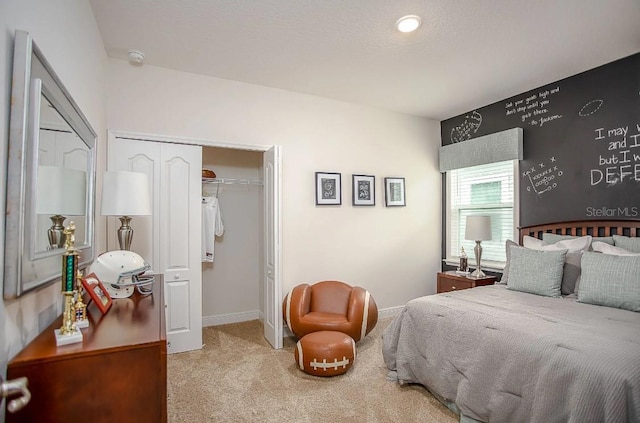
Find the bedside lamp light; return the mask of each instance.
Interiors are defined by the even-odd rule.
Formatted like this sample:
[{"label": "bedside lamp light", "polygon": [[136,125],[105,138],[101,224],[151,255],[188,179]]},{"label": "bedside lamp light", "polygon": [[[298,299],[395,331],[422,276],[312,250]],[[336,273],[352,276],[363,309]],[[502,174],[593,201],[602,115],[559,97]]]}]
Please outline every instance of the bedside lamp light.
[{"label": "bedside lamp light", "polygon": [[130,250],[133,234],[133,230],[130,225],[131,220],[131,216],[145,216],[151,214],[151,200],[148,177],[145,173],[122,171],[109,171],[104,174],[102,196],[102,201],[101,214],[108,216],[118,216],[121,222],[121,225],[117,232],[119,244],[121,250]]},{"label": "bedside lamp light", "polygon": [[63,224],[67,216],[84,216],[86,212],[86,172],[79,170],[53,166],[38,166],[36,189],[36,214],[43,215],[49,215],[53,225],[48,230],[49,250],[63,248],[65,240]]},{"label": "bedside lamp light", "polygon": [[491,239],[491,220],[490,216],[482,216],[477,215],[473,216],[468,216],[466,222],[465,239],[475,241],[476,245],[474,251],[477,265],[475,271],[471,273],[470,277],[478,279],[486,277],[485,273],[481,269],[481,258],[482,252],[481,241]]}]

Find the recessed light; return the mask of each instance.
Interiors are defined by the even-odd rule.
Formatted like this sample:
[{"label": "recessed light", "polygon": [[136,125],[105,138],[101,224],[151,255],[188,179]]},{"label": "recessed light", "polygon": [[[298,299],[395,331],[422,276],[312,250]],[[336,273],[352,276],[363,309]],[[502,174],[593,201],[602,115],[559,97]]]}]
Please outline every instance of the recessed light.
[{"label": "recessed light", "polygon": [[398,31],[406,33],[414,31],[419,28],[421,24],[421,18],[415,15],[408,15],[403,17],[402,17],[396,22],[396,26]]}]

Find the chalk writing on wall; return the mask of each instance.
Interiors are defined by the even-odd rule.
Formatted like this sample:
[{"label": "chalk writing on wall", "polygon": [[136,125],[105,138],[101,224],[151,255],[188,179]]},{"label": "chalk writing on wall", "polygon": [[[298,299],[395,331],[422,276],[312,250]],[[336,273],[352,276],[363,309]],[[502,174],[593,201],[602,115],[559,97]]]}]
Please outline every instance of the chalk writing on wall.
[{"label": "chalk writing on wall", "polygon": [[557,113],[552,114],[551,109],[551,103],[552,97],[560,92],[560,86],[550,89],[546,89],[533,94],[529,93],[526,97],[519,98],[506,102],[504,108],[506,109],[505,116],[518,115],[519,119],[522,123],[527,123],[532,126],[542,126],[549,122],[562,118],[563,116]]},{"label": "chalk writing on wall", "polygon": [[636,123],[633,125],[628,125],[610,128],[602,127],[595,129],[594,141],[602,146],[600,150],[606,150],[606,153],[599,154],[596,165],[590,171],[590,185],[593,186],[603,184],[610,186],[627,182],[640,182],[640,124]]},{"label": "chalk writing on wall", "polygon": [[598,100],[593,100],[584,105],[581,109],[578,114],[582,117],[586,117],[591,115],[597,112],[603,104],[605,102],[602,100],[596,99]]},{"label": "chalk writing on wall", "polygon": [[451,142],[454,143],[467,140],[471,138],[473,134],[477,132],[480,127],[482,123],[482,116],[478,111],[474,111],[470,114],[465,116],[465,119],[462,124],[454,127],[451,131]]},{"label": "chalk writing on wall", "polygon": [[636,219],[640,217],[640,100],[640,52],[630,56],[467,112],[441,122],[442,145],[475,138],[517,127],[523,127],[523,158],[520,162],[519,187],[520,225],[609,217]]},{"label": "chalk writing on wall", "polygon": [[539,196],[552,190],[557,188],[562,176],[565,172],[560,168],[555,155],[547,160],[542,161],[536,165],[526,170],[522,174],[522,176],[525,180],[526,190]]}]

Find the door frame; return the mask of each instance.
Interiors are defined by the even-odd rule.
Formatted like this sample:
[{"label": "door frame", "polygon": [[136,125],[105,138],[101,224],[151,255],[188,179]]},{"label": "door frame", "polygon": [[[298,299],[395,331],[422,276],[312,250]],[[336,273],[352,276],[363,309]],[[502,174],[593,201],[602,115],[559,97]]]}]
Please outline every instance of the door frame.
[{"label": "door frame", "polygon": [[[281,186],[282,166],[282,161],[281,146],[273,145],[244,144],[213,140],[202,139],[183,137],[167,136],[156,134],[141,133],[108,129],[108,139],[111,137],[121,137],[143,141],[163,142],[221,148],[243,151],[252,151],[265,153],[274,147],[278,147],[280,152],[279,159],[274,162],[274,183]],[[274,280],[274,290],[282,298],[282,248],[281,244],[282,236],[282,204],[281,200],[282,196],[280,191],[280,200],[274,202],[274,208],[273,213],[276,218],[277,223],[274,228],[274,244],[273,248],[275,256],[274,259],[279,265],[279,270],[276,274]],[[265,314],[270,312],[272,319],[276,324],[276,330],[274,334],[274,338],[277,342],[273,349],[279,349],[283,347],[282,314],[278,302],[274,302],[274,310],[267,310],[267,304],[265,304],[264,295],[261,299],[263,309]],[[262,277],[260,283],[263,285],[262,288],[266,293],[266,278]]]}]

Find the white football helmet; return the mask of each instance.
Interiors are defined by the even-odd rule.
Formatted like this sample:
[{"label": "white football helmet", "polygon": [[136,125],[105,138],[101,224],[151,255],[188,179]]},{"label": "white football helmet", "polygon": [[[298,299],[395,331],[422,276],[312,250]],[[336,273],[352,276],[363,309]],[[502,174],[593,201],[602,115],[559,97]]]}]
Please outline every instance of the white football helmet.
[{"label": "white football helmet", "polygon": [[142,277],[143,273],[151,268],[137,253],[125,250],[116,250],[103,253],[98,256],[89,269],[89,273],[95,273],[97,277],[102,283],[112,298],[129,298],[133,293],[136,286],[139,292],[145,295],[151,293],[151,285],[154,280],[152,276],[148,277]]}]

